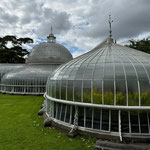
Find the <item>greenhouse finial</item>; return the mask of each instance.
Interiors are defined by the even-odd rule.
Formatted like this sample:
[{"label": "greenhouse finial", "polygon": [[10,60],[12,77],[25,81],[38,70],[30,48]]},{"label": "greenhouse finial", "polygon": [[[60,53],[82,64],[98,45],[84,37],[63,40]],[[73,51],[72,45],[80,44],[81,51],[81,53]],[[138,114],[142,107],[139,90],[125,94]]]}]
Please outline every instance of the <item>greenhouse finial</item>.
[{"label": "greenhouse finial", "polygon": [[111,39],[112,35],[112,29],[111,28],[113,21],[111,18],[111,15],[109,15],[109,21],[108,19],[109,27],[109,31],[110,35],[109,35]]},{"label": "greenhouse finial", "polygon": [[51,25],[51,32],[47,38],[48,38],[48,42],[56,43],[54,42],[56,42],[56,38],[53,33],[53,29]]},{"label": "greenhouse finial", "polygon": [[52,33],[52,25],[51,27],[51,35]]}]

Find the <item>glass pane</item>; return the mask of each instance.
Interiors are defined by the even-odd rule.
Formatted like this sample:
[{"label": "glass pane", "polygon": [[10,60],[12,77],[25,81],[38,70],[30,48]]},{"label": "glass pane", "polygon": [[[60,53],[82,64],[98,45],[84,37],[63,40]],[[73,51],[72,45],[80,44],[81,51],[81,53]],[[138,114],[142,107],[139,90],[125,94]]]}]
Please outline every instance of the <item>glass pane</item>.
[{"label": "glass pane", "polygon": [[120,79],[125,80],[125,76],[122,64],[120,63],[115,63],[115,76],[116,80]]},{"label": "glass pane", "polygon": [[83,78],[87,64],[83,63],[78,70],[76,75],[76,79],[83,79]]},{"label": "glass pane", "polygon": [[104,80],[104,104],[109,105],[114,105],[114,80]]},{"label": "glass pane", "polygon": [[118,132],[118,125],[119,127],[118,122],[118,110],[111,110],[111,131],[116,132]]},{"label": "glass pane", "polygon": [[66,105],[67,109],[66,113],[66,117],[65,122],[69,123],[70,119],[70,106],[68,105]]},{"label": "glass pane", "polygon": [[128,111],[121,111],[121,131],[124,133],[129,133],[129,124]]},{"label": "glass pane", "polygon": [[[69,80],[74,80],[76,77],[76,72],[78,71],[78,67],[74,67],[72,71],[69,76]],[[72,65],[72,67],[73,67],[73,66]]]},{"label": "glass pane", "polygon": [[72,111],[71,112],[71,124],[75,123],[74,122],[75,109],[75,107],[73,106],[71,106]]},{"label": "glass pane", "polygon": [[95,107],[94,112],[93,124],[93,128],[96,129],[100,129],[100,116],[101,110],[100,109],[96,109]]},{"label": "glass pane", "polygon": [[91,128],[92,124],[92,108],[86,108],[86,127]]},{"label": "glass pane", "polygon": [[107,110],[103,109],[102,112],[102,130],[109,130],[109,110]]},{"label": "glass pane", "polygon": [[81,102],[81,93],[82,81],[80,80],[75,80],[74,85],[75,83],[74,88],[74,101]]},{"label": "glass pane", "polygon": [[126,91],[126,87],[125,80],[116,80],[116,105],[125,105],[123,106],[127,105]]},{"label": "glass pane", "polygon": [[86,69],[84,75],[84,79],[92,79],[93,70],[95,66],[94,64],[89,64]]},{"label": "glass pane", "polygon": [[66,80],[62,80],[61,87],[61,99],[66,100]]},{"label": "glass pane", "polygon": [[94,80],[93,83],[93,103],[96,104],[102,104],[102,81],[100,80]]},{"label": "glass pane", "polygon": [[60,80],[56,80],[56,98],[59,99],[60,99],[60,82],[61,84]]},{"label": "glass pane", "polygon": [[84,107],[78,107],[78,125],[84,127]]},{"label": "glass pane", "polygon": [[[56,81],[54,80],[52,80],[52,97],[56,98]],[[33,88],[32,87],[32,89],[33,89]]]},{"label": "glass pane", "polygon": [[61,105],[60,103],[57,103],[57,114],[56,118],[59,119],[60,115]]},{"label": "glass pane", "polygon": [[141,80],[139,81],[140,85],[141,99],[141,106],[150,106],[150,85],[148,80]]},{"label": "glass pane", "polygon": [[149,133],[148,126],[147,113],[148,112],[140,112],[140,123],[141,129],[141,133]]},{"label": "glass pane", "polygon": [[124,63],[124,65],[126,73],[127,79],[129,80],[133,79],[133,80],[137,79],[137,77],[134,69],[131,63]]},{"label": "glass pane", "polygon": [[60,120],[63,121],[64,121],[65,113],[66,106],[67,105],[63,104],[62,105],[61,117]]},{"label": "glass pane", "polygon": [[143,67],[140,63],[134,63],[134,65],[136,69],[138,76],[139,79],[143,79],[148,80],[148,78],[145,71]]},{"label": "glass pane", "polygon": [[134,133],[139,133],[139,126],[138,113],[133,111],[131,111],[130,114],[131,128],[131,132]]},{"label": "glass pane", "polygon": [[57,106],[56,108],[56,103],[54,101],[54,118],[56,118],[56,110]]},{"label": "glass pane", "polygon": [[128,105],[131,106],[139,106],[139,98],[138,87],[137,80],[127,80],[128,90]]},{"label": "glass pane", "polygon": [[68,80],[67,89],[67,100],[72,101],[73,101],[73,81],[72,80]]},{"label": "glass pane", "polygon": [[103,63],[99,63],[101,64],[97,64],[95,67],[93,77],[95,79],[100,79],[98,80],[103,79],[104,65]]},{"label": "glass pane", "polygon": [[111,63],[105,63],[105,68],[104,75],[104,79],[114,79],[114,75],[113,64]]},{"label": "glass pane", "polygon": [[91,80],[83,80],[83,102],[87,103],[91,103]]}]

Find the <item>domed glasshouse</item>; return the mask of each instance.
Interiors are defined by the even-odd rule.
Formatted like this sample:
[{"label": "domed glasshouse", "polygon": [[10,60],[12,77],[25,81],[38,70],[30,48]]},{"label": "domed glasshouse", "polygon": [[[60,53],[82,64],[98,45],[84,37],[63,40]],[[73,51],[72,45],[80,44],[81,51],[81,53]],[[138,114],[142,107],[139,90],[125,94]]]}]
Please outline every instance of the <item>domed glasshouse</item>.
[{"label": "domed glasshouse", "polygon": [[116,138],[121,140],[127,138],[137,138],[150,139],[150,56],[149,54],[114,43],[110,35],[104,42],[103,42],[87,53],[82,55],[63,65],[53,72],[48,79],[45,97],[47,105],[46,113],[50,122],[58,125],[58,126],[71,132],[76,131],[83,134],[91,134],[99,137]]},{"label": "domed glasshouse", "polygon": [[51,33],[48,37],[48,42],[45,42],[38,45],[33,48],[27,60],[26,59],[26,64],[22,67],[9,73],[5,74],[1,80],[1,91],[2,93],[19,94],[44,94],[45,90],[45,88],[48,76],[60,65],[69,61],[72,60],[72,56],[70,52],[63,46],[57,43],[56,42],[56,37]]}]

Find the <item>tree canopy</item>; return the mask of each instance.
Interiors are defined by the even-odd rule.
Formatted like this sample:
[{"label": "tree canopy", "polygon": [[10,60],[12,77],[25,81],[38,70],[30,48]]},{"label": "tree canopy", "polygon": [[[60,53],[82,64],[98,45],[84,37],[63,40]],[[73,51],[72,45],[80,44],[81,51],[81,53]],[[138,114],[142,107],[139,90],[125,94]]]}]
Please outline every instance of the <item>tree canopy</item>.
[{"label": "tree canopy", "polygon": [[129,41],[129,45],[125,45],[127,46],[141,51],[148,53],[150,53],[150,39],[149,38],[145,38],[141,40],[132,40],[134,39],[130,40]]},{"label": "tree canopy", "polygon": [[[21,44],[32,43],[33,43],[33,40],[30,38],[15,38],[17,37],[10,35],[6,35],[8,36],[0,37],[0,63],[24,63],[25,61],[25,60],[24,56],[29,54],[30,53],[26,50],[28,49],[23,48],[23,45]],[[12,46],[10,47],[8,47],[8,43],[10,42]]]}]

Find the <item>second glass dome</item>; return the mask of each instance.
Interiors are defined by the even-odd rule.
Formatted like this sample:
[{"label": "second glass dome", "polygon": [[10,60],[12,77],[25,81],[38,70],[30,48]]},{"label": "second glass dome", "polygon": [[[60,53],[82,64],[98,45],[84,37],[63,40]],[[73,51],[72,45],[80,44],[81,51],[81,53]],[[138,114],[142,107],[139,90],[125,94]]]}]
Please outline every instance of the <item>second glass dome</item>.
[{"label": "second glass dome", "polygon": [[18,69],[11,72],[10,72],[4,76],[3,77],[1,81],[1,90],[3,93],[18,94],[36,94],[36,95],[45,93],[45,89],[48,76],[60,65],[69,61],[72,60],[72,56],[70,52],[63,46],[55,42],[55,36],[51,33],[48,37],[48,42],[45,42],[38,45],[33,48],[26,62],[26,65]]}]

